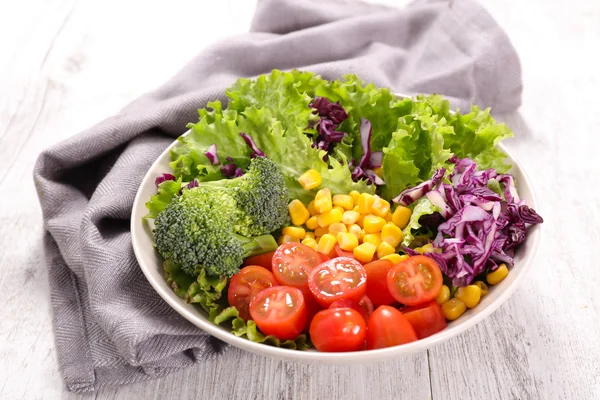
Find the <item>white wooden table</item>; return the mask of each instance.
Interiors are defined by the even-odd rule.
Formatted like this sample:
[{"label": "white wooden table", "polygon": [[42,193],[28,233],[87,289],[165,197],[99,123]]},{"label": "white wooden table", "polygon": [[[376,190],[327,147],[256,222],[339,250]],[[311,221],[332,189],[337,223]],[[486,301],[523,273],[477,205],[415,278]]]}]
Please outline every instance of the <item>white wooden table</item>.
[{"label": "white wooden table", "polygon": [[[232,349],[229,356],[155,380],[120,388],[108,388],[87,396],[103,399],[167,398],[238,399],[518,399],[600,399],[600,271],[598,245],[600,241],[600,141],[600,2],[593,0],[481,0],[509,34],[521,56],[524,72],[525,101],[519,113],[501,116],[517,134],[507,145],[531,176],[541,202],[540,212],[545,218],[541,246],[532,272],[510,300],[489,318],[457,338],[424,352],[391,363],[361,367],[297,366]],[[255,1],[244,0],[214,1],[173,0],[162,4],[138,0],[4,0],[0,7],[0,399],[28,399],[81,398],[64,390],[56,361],[46,271],[43,255],[41,214],[32,182],[32,167],[38,152],[112,114],[140,94],[162,83],[211,41],[248,30]]]}]

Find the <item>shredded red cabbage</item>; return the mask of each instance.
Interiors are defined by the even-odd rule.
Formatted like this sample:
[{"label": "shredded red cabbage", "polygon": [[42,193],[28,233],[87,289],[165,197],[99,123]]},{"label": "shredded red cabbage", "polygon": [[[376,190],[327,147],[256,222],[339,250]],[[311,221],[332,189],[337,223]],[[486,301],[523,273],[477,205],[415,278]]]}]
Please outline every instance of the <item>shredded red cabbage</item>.
[{"label": "shredded red cabbage", "polygon": [[240,133],[240,134],[246,143],[252,150],[251,158],[254,158],[259,156],[262,157],[266,157],[265,153],[260,150],[255,143],[252,138],[252,137],[247,134],[243,132]]},{"label": "shredded red cabbage", "polygon": [[216,144],[212,144],[208,149],[206,153],[205,154],[208,158],[212,165],[217,165],[219,164],[219,160],[217,152],[217,148]]},{"label": "shredded red cabbage", "polygon": [[[462,286],[470,284],[476,276],[488,270],[495,270],[502,262],[512,267],[513,263],[514,248],[525,240],[527,232],[527,224],[543,223],[543,219],[520,198],[517,193],[514,178],[508,174],[499,175],[492,169],[477,171],[474,160],[453,158],[449,160],[457,165],[448,178],[451,184],[441,182],[446,170],[442,169],[435,172],[431,179],[415,187],[407,189],[393,200],[407,206],[425,195],[433,205],[439,208],[439,213],[445,220],[437,226],[437,235],[433,241],[433,246],[442,250],[441,253],[424,253],[436,261],[444,274],[450,278],[454,286]],[[501,184],[504,197],[487,187],[489,179],[495,179]],[[405,248],[409,255],[415,251]]]},{"label": "shredded red cabbage", "polygon": [[163,173],[163,174],[159,176],[155,179],[155,184],[157,188],[161,183],[162,183],[166,181],[176,180],[175,176],[169,173]]},{"label": "shredded red cabbage", "polygon": [[[309,107],[314,108],[316,113],[321,117],[316,126],[318,133],[313,146],[318,148],[320,150],[324,150],[328,152],[332,149],[333,143],[337,143],[341,142],[344,136],[344,132],[336,131],[338,125],[347,119],[348,115],[340,104],[330,102],[327,98],[321,97],[316,97],[309,105]],[[327,155],[324,158],[326,161]]]},{"label": "shredded red cabbage", "polygon": [[383,153],[379,151],[377,152],[371,152],[371,147],[370,143],[372,134],[372,126],[369,120],[361,118],[360,125],[360,129],[361,145],[363,153],[358,163],[354,160],[351,161],[350,166],[352,169],[352,178],[355,182],[360,179],[367,179],[372,184],[379,186],[384,185],[385,181],[378,176],[372,169],[382,166]]}]

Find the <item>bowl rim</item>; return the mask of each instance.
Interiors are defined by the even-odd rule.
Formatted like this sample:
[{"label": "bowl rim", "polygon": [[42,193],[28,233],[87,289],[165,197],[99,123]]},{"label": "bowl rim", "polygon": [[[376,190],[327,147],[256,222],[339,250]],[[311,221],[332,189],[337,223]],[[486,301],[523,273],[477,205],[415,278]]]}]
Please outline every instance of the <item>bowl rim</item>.
[{"label": "bowl rim", "polygon": [[[177,143],[176,138],[160,155],[153,163],[146,173],[137,191],[133,204],[130,225],[133,250],[138,263],[144,275],[154,289],[165,302],[187,320],[205,332],[233,346],[255,353],[281,359],[293,360],[303,362],[312,362],[334,364],[342,364],[354,362],[371,362],[398,357],[427,349],[446,341],[464,332],[474,326],[499,308],[514,292],[518,287],[531,268],[539,246],[541,230],[539,225],[530,226],[528,230],[527,242],[529,243],[529,250],[522,261],[522,269],[513,282],[502,291],[496,299],[473,315],[466,321],[449,327],[429,337],[402,345],[375,350],[333,353],[313,351],[301,351],[277,347],[251,341],[245,338],[237,336],[208,321],[196,310],[192,311],[187,305],[184,300],[176,295],[163,278],[161,283],[152,276],[150,270],[151,266],[146,265],[141,255],[143,251],[139,241],[141,236],[148,233],[143,226],[144,222],[138,210],[139,202],[148,200],[141,198],[143,190],[149,183],[154,184],[154,177],[151,173]],[[497,147],[507,154],[514,168],[518,169],[521,177],[518,185],[528,187],[531,200],[529,206],[536,209],[538,204],[534,188],[528,176],[519,163],[506,148],[503,143],[498,143]],[[186,135],[191,131],[187,130],[182,136]]]}]

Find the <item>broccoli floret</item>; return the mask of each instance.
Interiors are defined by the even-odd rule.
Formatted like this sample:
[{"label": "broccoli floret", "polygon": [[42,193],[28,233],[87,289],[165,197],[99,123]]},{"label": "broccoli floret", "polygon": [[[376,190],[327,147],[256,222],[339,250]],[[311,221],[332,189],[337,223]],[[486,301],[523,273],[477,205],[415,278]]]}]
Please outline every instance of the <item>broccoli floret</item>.
[{"label": "broccoli floret", "polygon": [[237,272],[244,258],[275,250],[278,246],[272,235],[249,237],[237,234],[234,230],[232,222],[238,218],[238,209],[235,198],[229,191],[215,190],[200,187],[192,189],[185,189],[181,196],[175,198],[155,220],[155,236],[156,248],[162,257],[180,265],[184,271],[196,277],[203,268],[208,275],[229,277]]},{"label": "broccoli floret", "polygon": [[270,233],[280,228],[286,224],[288,219],[288,210],[289,194],[282,173],[274,162],[264,157],[256,157],[251,161],[248,171],[242,176],[237,178],[206,182],[201,182],[198,186],[216,189],[224,189],[231,190],[239,211],[239,217],[235,226],[236,233],[246,236],[252,236]]}]

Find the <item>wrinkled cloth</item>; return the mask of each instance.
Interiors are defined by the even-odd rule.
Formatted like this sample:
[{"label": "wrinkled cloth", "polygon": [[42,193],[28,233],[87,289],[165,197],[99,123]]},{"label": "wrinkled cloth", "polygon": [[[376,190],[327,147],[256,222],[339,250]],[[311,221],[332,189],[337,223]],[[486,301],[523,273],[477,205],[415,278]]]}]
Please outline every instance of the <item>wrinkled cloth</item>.
[{"label": "wrinkled cloth", "polygon": [[44,241],[51,292],[58,359],[67,389],[77,392],[91,391],[109,385],[121,385],[159,376],[221,355],[227,357],[225,344],[199,330],[169,307],[152,288],[141,272],[132,249],[129,221],[135,194],[147,170],[163,150],[186,129],[186,123],[197,121],[197,109],[216,99],[224,100],[224,90],[239,77],[252,77],[276,69],[303,69],[315,72],[327,79],[337,79],[348,73],[357,73],[363,80],[404,93],[441,93],[451,98],[454,105],[468,110],[470,103],[493,108],[497,111],[512,111],[520,105],[522,88],[519,59],[507,36],[487,12],[474,0],[417,1],[403,8],[392,8],[350,0],[259,0],[250,32],[216,43],[198,55],[167,83],[133,102],[116,115],[45,151],[39,156],[34,173],[46,231]]}]

